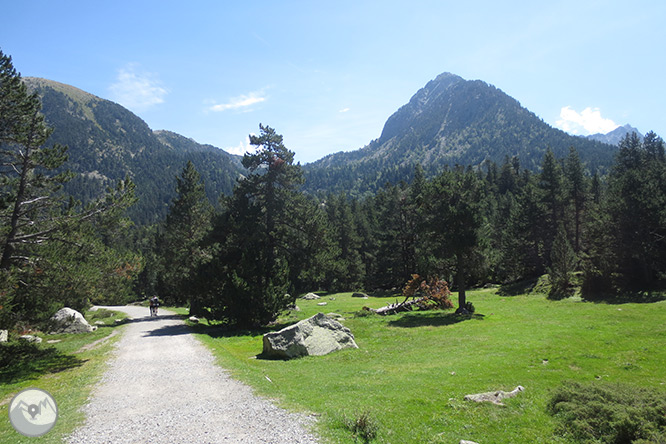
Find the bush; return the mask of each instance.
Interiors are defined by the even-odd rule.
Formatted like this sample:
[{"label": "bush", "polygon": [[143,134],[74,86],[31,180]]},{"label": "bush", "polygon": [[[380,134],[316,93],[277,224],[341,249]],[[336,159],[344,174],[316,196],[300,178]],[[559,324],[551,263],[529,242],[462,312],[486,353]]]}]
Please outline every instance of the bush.
[{"label": "bush", "polygon": [[350,418],[346,416],[343,421],[346,428],[353,433],[355,441],[361,439],[363,443],[368,443],[376,438],[379,427],[377,422],[369,412],[365,411],[356,416],[355,418]]},{"label": "bush", "polygon": [[560,420],[561,425],[557,429],[562,436],[569,436],[583,443],[634,444],[666,444],[666,393],[636,387],[624,384],[581,384],[573,382],[556,390],[548,404],[548,411]]}]

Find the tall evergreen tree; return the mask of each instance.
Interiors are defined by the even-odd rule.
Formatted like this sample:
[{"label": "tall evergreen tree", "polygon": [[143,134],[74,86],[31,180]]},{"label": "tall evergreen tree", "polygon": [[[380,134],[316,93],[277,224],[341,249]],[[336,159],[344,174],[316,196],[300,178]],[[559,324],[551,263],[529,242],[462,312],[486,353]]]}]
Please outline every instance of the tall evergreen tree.
[{"label": "tall evergreen tree", "polygon": [[482,241],[480,233],[483,223],[480,207],[482,196],[482,189],[477,175],[470,171],[464,171],[461,167],[453,171],[446,171],[433,180],[430,188],[427,211],[429,245],[434,249],[436,257],[442,262],[436,267],[454,273],[458,294],[459,310],[466,308],[466,292],[471,269],[473,265],[478,260],[477,254]]},{"label": "tall evergreen tree", "polygon": [[545,217],[542,221],[541,229],[544,242],[544,258],[547,264],[550,265],[550,258],[553,243],[560,223],[564,223],[564,189],[562,169],[552,150],[548,149],[544,156],[542,164],[541,172],[539,176],[538,186],[541,194],[540,202],[544,209],[544,213]]},{"label": "tall evergreen tree", "polygon": [[588,192],[588,181],[584,173],[584,169],[577,151],[572,145],[568,156],[565,161],[565,168],[564,175],[565,183],[566,199],[573,208],[573,231],[574,233],[572,246],[575,253],[580,253],[582,246],[583,227],[585,216],[585,207],[587,202]]},{"label": "tall evergreen tree", "polygon": [[156,244],[158,276],[157,289],[158,293],[166,302],[174,304],[183,304],[189,301],[192,314],[201,314],[201,310],[197,295],[190,291],[189,281],[197,267],[206,260],[207,252],[200,246],[202,239],[210,232],[211,224],[212,208],[206,196],[205,187],[199,174],[192,163],[188,161],[177,181],[176,190],[177,194],[170,207],[167,216],[163,232],[158,235]]},{"label": "tall evergreen tree", "polygon": [[267,126],[260,125],[260,136],[250,136],[250,143],[257,148],[257,153],[244,155],[243,164],[252,174],[239,181],[232,196],[225,199],[223,212],[217,219],[209,242],[215,252],[211,261],[201,267],[197,279],[200,285],[198,289],[212,318],[225,321],[230,325],[238,328],[264,325],[274,320],[279,313],[295,300],[287,293],[291,286],[290,277],[291,225],[295,219],[292,213],[298,194],[296,187],[302,183],[301,167],[293,164],[294,154],[283,145],[283,137]]}]

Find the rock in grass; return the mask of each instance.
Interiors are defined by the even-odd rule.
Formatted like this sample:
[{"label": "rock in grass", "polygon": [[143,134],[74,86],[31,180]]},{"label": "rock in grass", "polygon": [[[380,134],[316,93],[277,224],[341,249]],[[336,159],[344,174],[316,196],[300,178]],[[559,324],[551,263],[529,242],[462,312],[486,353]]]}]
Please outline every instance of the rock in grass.
[{"label": "rock in grass", "polygon": [[52,316],[50,320],[52,334],[65,333],[86,333],[94,331],[96,328],[90,325],[80,312],[66,307],[61,309]]},{"label": "rock in grass", "polygon": [[367,294],[360,292],[354,292],[352,295],[353,298],[358,298],[367,299],[369,298]]},{"label": "rock in grass", "polygon": [[319,296],[314,293],[308,293],[302,298],[305,300],[315,300],[320,299],[320,296]]},{"label": "rock in grass", "polygon": [[263,355],[270,358],[287,359],[311,355],[316,356],[325,355],[334,351],[346,348],[358,348],[351,331],[338,322],[321,313],[319,314],[276,332],[267,333],[263,337]]},{"label": "rock in grass", "polygon": [[42,342],[42,338],[32,335],[23,335],[19,337],[19,339],[30,343],[40,343]]},{"label": "rock in grass", "polygon": [[8,330],[0,330],[0,343],[3,342],[8,342]]},{"label": "rock in grass", "polygon": [[467,401],[484,402],[490,402],[496,405],[503,406],[502,400],[508,398],[514,397],[521,392],[524,391],[524,387],[518,385],[514,390],[510,392],[501,391],[488,392],[476,394],[466,395],[463,399]]}]

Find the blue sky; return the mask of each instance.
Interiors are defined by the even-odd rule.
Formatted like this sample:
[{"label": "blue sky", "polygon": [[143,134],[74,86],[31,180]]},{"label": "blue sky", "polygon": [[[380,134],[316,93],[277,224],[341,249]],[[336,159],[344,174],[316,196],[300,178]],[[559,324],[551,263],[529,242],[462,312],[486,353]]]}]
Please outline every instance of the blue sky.
[{"label": "blue sky", "polygon": [[643,132],[651,130],[666,138],[666,25],[666,2],[661,0],[607,1],[389,1],[340,0],[333,2],[297,1],[159,1],[23,0],[4,3],[0,38],[0,49],[11,56],[21,75],[43,77],[72,85],[96,95],[122,104],[144,119],[152,129],[166,129],[235,152],[242,152],[260,123],[276,128],[301,163],[313,161],[333,152],[355,150],[379,136],[386,119],[428,82],[444,71],[470,79],[481,79],[503,90],[550,124],[576,134],[606,132],[628,122]]}]

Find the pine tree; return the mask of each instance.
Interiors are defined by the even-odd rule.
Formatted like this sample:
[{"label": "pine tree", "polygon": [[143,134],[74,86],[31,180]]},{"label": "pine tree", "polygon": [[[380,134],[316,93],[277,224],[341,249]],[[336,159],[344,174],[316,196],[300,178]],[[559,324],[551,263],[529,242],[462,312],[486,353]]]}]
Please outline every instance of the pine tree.
[{"label": "pine tree", "polygon": [[168,303],[179,304],[190,303],[190,311],[194,314],[202,314],[196,294],[191,293],[189,282],[198,266],[206,260],[207,252],[200,246],[201,242],[211,229],[212,208],[206,196],[205,187],[199,174],[192,163],[188,161],[177,181],[176,190],[177,194],[169,208],[163,232],[157,238],[156,244],[158,275],[157,289],[159,296]]},{"label": "pine tree", "polygon": [[428,203],[426,211],[428,236],[431,245],[442,269],[455,273],[455,282],[458,292],[459,311],[466,308],[466,292],[471,269],[477,258],[477,254],[482,242],[480,231],[483,225],[482,215],[480,209],[480,204],[483,197],[481,185],[475,173],[458,168],[454,171],[446,171],[433,180],[429,192]]},{"label": "pine tree", "polygon": [[239,328],[266,325],[296,299],[288,294],[290,287],[290,252],[293,246],[290,234],[294,217],[292,213],[298,194],[296,187],[302,183],[301,167],[293,164],[294,154],[283,145],[283,137],[267,126],[260,125],[260,136],[250,136],[250,143],[258,148],[256,154],[245,154],[242,164],[251,172],[249,176],[240,180],[231,196],[223,200],[223,212],[216,220],[210,239],[210,245],[214,252],[212,260],[200,267],[197,277],[198,289],[211,318],[225,321],[231,326]]},{"label": "pine tree", "polygon": [[547,264],[550,265],[550,257],[553,243],[560,223],[565,223],[564,218],[564,190],[562,169],[551,149],[548,149],[543,159],[541,172],[539,178],[538,186],[541,194],[540,203],[543,206],[545,218],[543,219],[541,228],[544,241],[544,258]]},{"label": "pine tree", "polygon": [[565,170],[564,175],[565,181],[566,199],[573,207],[573,223],[574,239],[572,247],[575,253],[580,253],[582,246],[583,227],[585,216],[585,207],[587,202],[588,190],[588,182],[585,176],[583,166],[577,151],[572,145],[568,156],[565,161]]}]

